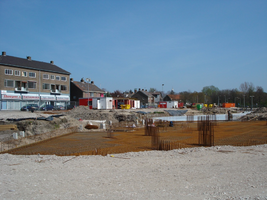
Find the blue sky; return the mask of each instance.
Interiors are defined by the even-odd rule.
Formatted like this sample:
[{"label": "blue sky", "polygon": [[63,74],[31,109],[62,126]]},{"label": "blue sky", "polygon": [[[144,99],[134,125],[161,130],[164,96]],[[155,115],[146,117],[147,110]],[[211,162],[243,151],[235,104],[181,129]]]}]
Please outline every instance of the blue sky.
[{"label": "blue sky", "polygon": [[53,60],[56,65],[70,72],[73,79],[79,81],[82,77],[89,78],[94,81],[96,85],[109,91],[119,90],[124,91],[137,88],[146,89],[155,88],[160,90],[169,91],[173,88],[175,92],[189,91],[201,91],[203,87],[213,85],[221,90],[239,88],[241,83],[250,82],[257,86],[261,86],[267,93],[267,0],[261,0],[226,0],[222,1],[202,0],[181,1],[177,0],[111,0],[105,1],[97,0],[0,0],[0,39],[0,51],[6,51],[7,55],[25,58],[30,55],[33,60],[48,62]]}]

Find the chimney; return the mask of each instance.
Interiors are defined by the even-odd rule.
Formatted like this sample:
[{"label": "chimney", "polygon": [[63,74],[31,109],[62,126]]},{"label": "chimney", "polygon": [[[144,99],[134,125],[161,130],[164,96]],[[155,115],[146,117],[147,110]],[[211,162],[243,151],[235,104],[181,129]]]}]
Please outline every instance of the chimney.
[{"label": "chimney", "polygon": [[140,91],[141,91],[140,87],[139,90]]},{"label": "chimney", "polygon": [[91,81],[91,84],[94,85],[94,81]]},{"label": "chimney", "polygon": [[3,51],[2,54],[2,56],[6,56],[6,52]]},{"label": "chimney", "polygon": [[148,89],[144,90],[147,91],[147,90]]},{"label": "chimney", "polygon": [[84,79],[82,78],[80,82],[84,83]]},{"label": "chimney", "polygon": [[137,93],[137,89],[136,90],[135,88],[134,93]]},{"label": "chimney", "polygon": [[54,61],[50,61],[50,64],[54,65]]},{"label": "chimney", "polygon": [[71,83],[73,80],[73,78],[70,78]]},{"label": "chimney", "polygon": [[144,89],[141,90],[144,91]]},{"label": "chimney", "polygon": [[29,56],[27,56],[27,60],[31,60],[31,57]]}]

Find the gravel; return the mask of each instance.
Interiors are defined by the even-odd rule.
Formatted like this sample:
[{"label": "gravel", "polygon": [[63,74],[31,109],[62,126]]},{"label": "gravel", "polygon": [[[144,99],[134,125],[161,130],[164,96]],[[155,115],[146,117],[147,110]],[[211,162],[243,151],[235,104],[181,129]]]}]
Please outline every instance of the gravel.
[{"label": "gravel", "polygon": [[267,145],[258,145],[260,146],[240,147],[224,146],[191,148],[168,151],[160,151],[134,152],[104,156],[71,156],[61,157],[53,155],[42,155],[22,156],[6,154],[0,154],[0,161],[1,170],[0,181],[0,199],[117,199],[220,199],[267,199]]}]

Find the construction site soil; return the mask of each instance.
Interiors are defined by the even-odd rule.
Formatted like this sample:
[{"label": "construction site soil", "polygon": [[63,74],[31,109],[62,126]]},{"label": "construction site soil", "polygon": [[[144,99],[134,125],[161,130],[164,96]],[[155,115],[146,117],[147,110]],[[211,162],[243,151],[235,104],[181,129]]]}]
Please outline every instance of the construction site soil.
[{"label": "construction site soil", "polygon": [[[0,182],[0,199],[96,199],[114,200],[121,199],[179,199],[192,200],[205,199],[216,200],[220,199],[243,200],[267,200],[267,172],[267,145],[265,144],[267,139],[266,108],[255,109],[252,113],[244,116],[237,121],[214,121],[214,147],[200,147],[198,138],[200,127],[198,122],[175,122],[173,127],[155,123],[159,128],[159,140],[171,142],[176,149],[168,151],[153,150],[153,136],[148,136],[142,123],[143,119],[157,116],[169,116],[168,112],[159,109],[128,111],[91,111],[84,108],[77,108],[71,111],[61,112],[12,112],[0,111],[2,130],[0,134],[1,147],[0,162],[1,169]],[[227,114],[227,109],[213,109],[202,111],[188,109],[184,115],[194,115],[218,113]],[[11,138],[14,131],[25,131],[26,137],[15,139]],[[101,129],[88,130],[83,128],[90,123],[102,125]],[[9,151],[2,151],[7,147],[2,144],[12,147]],[[112,133],[108,121],[112,121]],[[136,123],[137,128],[129,127]],[[102,126],[105,119],[107,127]],[[234,108],[231,112],[240,112]]]},{"label": "construction site soil", "polygon": [[[113,137],[108,137],[107,132],[101,131],[93,131],[73,133],[45,141],[11,150],[9,153],[13,154],[28,155],[34,154],[53,155],[53,154],[62,156],[69,155],[104,155],[118,153],[133,152],[154,150],[151,144],[151,136],[145,136],[145,132],[144,128],[124,128],[126,129],[118,132],[114,129]],[[249,122],[219,122],[214,128],[214,145],[217,146],[225,145],[240,146],[247,146],[263,144],[267,144],[267,126],[265,121],[253,121]],[[160,128],[160,139],[179,143],[179,148],[192,147],[198,147],[198,132],[196,123],[177,123],[172,127]]]},{"label": "construction site soil", "polygon": [[[141,112],[120,110],[113,111],[102,111],[90,110],[85,107],[79,107],[65,113],[61,118],[50,121],[35,121],[30,124],[27,121],[17,122],[18,127],[24,127],[24,131],[31,127],[30,135],[35,130],[39,133],[45,129],[52,130],[55,126],[59,126],[64,129],[53,135],[59,137],[49,137],[41,139],[32,143],[24,139],[26,142],[22,143],[21,147],[15,148],[5,152],[14,154],[29,155],[34,154],[53,155],[53,154],[62,156],[73,155],[104,155],[118,153],[145,151],[154,150],[151,141],[151,137],[145,135],[145,131],[144,126],[140,125],[141,120],[154,116],[167,116],[166,111],[158,110],[146,110]],[[214,127],[214,145],[222,145],[245,146],[263,144],[267,144],[266,108],[261,108],[248,115],[242,117],[242,121],[218,121]],[[169,141],[176,144],[168,149],[202,146],[198,142],[199,133],[198,131],[197,122],[175,122],[173,127],[164,126],[159,128],[159,134],[160,140]],[[73,132],[65,134],[63,130],[72,126],[81,124],[84,127],[91,120],[104,120],[112,122],[112,127],[107,125],[106,129],[89,130],[85,129],[81,131]],[[203,111],[191,110],[186,114],[190,115],[203,114]],[[45,112],[44,115],[60,114],[56,112]],[[218,113],[224,113],[227,111],[221,109]],[[131,127],[134,123],[138,125],[135,128]]]}]

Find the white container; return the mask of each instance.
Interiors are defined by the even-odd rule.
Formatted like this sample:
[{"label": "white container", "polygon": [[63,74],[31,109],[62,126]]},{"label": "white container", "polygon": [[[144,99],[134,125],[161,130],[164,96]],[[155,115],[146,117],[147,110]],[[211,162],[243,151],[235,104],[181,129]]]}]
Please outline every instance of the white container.
[{"label": "white container", "polygon": [[18,133],[14,132],[13,134],[13,138],[16,139],[18,139]]},{"label": "white container", "polygon": [[24,131],[20,131],[19,134],[21,137],[25,137],[25,132]]},{"label": "white container", "polygon": [[106,129],[106,127],[105,123],[101,123],[100,125],[100,129]]}]

